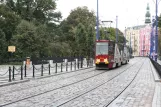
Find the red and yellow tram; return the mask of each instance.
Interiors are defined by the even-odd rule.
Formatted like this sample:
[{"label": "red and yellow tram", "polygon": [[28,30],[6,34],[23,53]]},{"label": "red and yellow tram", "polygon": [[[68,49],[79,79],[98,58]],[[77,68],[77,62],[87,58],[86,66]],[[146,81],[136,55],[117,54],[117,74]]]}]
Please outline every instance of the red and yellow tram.
[{"label": "red and yellow tram", "polygon": [[107,69],[118,67],[116,66],[121,66],[122,64],[126,64],[129,60],[129,54],[127,50],[128,50],[127,47],[122,44],[118,44],[113,41],[107,40],[97,40],[95,46],[95,61],[96,69],[104,69],[109,68]]}]

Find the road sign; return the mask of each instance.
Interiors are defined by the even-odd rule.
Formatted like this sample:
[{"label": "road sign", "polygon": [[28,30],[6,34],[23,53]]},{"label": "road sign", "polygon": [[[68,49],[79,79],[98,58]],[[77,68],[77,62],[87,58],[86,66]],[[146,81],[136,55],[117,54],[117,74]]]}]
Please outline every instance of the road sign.
[{"label": "road sign", "polygon": [[8,46],[8,52],[15,52],[16,51],[16,47],[14,46]]}]

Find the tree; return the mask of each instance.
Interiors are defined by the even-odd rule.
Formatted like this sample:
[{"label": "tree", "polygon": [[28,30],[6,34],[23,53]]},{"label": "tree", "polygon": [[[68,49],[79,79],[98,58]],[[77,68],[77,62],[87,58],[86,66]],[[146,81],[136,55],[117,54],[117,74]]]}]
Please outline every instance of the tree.
[{"label": "tree", "polygon": [[99,35],[100,33],[100,35],[99,39],[101,40],[105,39],[105,29],[104,28],[100,28]]},{"label": "tree", "polygon": [[91,24],[88,28],[88,32],[87,35],[88,33],[87,40],[87,49],[86,47],[87,51],[87,56],[92,57],[94,54],[93,55],[94,51],[94,45],[95,41],[94,43],[95,39],[95,32],[94,34],[95,30],[94,28]]},{"label": "tree", "polygon": [[14,12],[4,5],[2,3],[0,6],[0,16],[1,14],[0,19],[0,24],[1,22],[0,27],[5,34],[6,40],[9,41],[10,41],[12,37],[15,32],[16,26],[19,24],[20,20],[19,22],[20,18],[15,14],[14,13]]},{"label": "tree", "polygon": [[5,37],[5,33],[0,29],[0,64],[4,58],[5,57],[7,56],[7,45]]},{"label": "tree", "polygon": [[161,14],[159,18],[158,17],[159,21],[158,25],[159,27],[158,40],[158,51],[160,56],[161,54]]},{"label": "tree", "polygon": [[159,18],[158,16],[158,21],[159,21],[158,25],[161,29],[161,14]]},{"label": "tree", "polygon": [[[59,12],[55,12],[56,8],[56,0],[5,0],[4,2],[1,0],[0,5],[0,40],[2,43],[2,39],[5,46],[0,45],[2,46],[0,47],[5,47],[5,51],[0,51],[0,53],[4,53],[2,54],[7,55],[6,53],[6,49],[8,45],[14,45],[16,46],[16,50],[15,54],[16,58],[23,58],[27,56],[39,58],[45,56],[43,57],[53,56],[55,51],[56,50],[60,49],[59,53],[58,54],[62,52],[64,55],[68,55],[70,53],[69,50],[69,44],[65,42],[64,41],[62,37],[64,37],[62,31],[62,30],[59,26],[59,21],[61,18],[61,13]],[[54,50],[50,47],[55,46],[53,43],[57,43],[58,48]],[[3,55],[1,54],[0,58]]]},{"label": "tree", "polygon": [[11,0],[7,0],[6,3],[6,4],[9,8],[20,16],[21,16],[21,18],[25,20],[30,21],[36,20],[37,22],[44,23],[48,23],[52,21],[59,21],[59,20],[61,17],[61,13],[59,12],[54,12],[54,11],[56,8],[56,4],[55,0],[15,0],[17,1]]},{"label": "tree", "polygon": [[87,41],[87,33],[85,29],[85,26],[81,23],[79,24],[78,25],[76,31],[76,37],[77,49],[78,55],[85,55],[86,54],[85,51],[86,53]]},{"label": "tree", "polygon": [[95,26],[96,17],[93,11],[89,11],[87,7],[83,6],[85,7],[78,7],[70,12],[70,15],[61,23],[61,27],[63,32],[67,37],[66,36],[67,41],[70,40],[75,40],[75,34],[76,28],[80,22],[81,23],[84,25],[84,26],[86,30],[86,33],[89,26],[90,25],[94,27],[95,27]]},{"label": "tree", "polygon": [[[111,40],[116,41],[116,29],[111,27],[109,28],[101,28],[100,31],[100,39],[104,39],[107,40],[107,39]],[[119,43],[123,43],[124,41],[124,37],[122,32],[118,29],[117,28],[118,32],[118,41]]]},{"label": "tree", "polygon": [[[87,39],[91,34],[95,34],[95,31],[93,30],[90,30],[93,32],[89,32],[89,28],[92,27],[92,29],[94,29],[95,25],[96,17],[93,11],[88,10],[88,8],[86,7],[78,7],[76,8],[70,12],[70,14],[66,19],[61,22],[60,26],[59,26],[61,30],[64,33],[60,34],[62,35],[61,38],[68,43],[72,50],[71,49],[72,54],[71,52],[72,55],[77,54],[78,54],[78,48],[74,46],[77,46],[78,40],[79,42],[81,47],[80,54],[85,55],[86,55],[85,51],[83,51],[85,48],[88,49],[90,48],[87,48]],[[81,33],[82,31],[82,35]],[[83,45],[82,43],[83,41]]]},{"label": "tree", "polygon": [[26,56],[35,57],[39,57],[39,51],[40,53],[39,49],[43,46],[41,46],[40,38],[41,39],[40,37],[36,35],[36,26],[32,23],[30,23],[26,21],[22,20],[20,24],[18,25],[16,31],[17,29],[17,33],[14,37],[12,41],[16,41],[14,43],[17,48],[17,52],[16,53],[21,55],[23,57],[28,57]]}]

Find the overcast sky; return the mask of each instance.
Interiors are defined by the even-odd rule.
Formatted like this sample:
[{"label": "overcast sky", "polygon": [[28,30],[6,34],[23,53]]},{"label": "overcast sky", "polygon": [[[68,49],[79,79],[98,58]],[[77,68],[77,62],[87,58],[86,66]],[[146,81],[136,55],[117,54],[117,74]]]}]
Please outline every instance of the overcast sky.
[{"label": "overcast sky", "polygon": [[[111,20],[115,22],[110,25],[113,27],[117,26],[116,25],[115,21],[116,19],[116,14],[118,17],[118,28],[123,31],[126,28],[124,27],[129,27],[137,25],[141,25],[144,24],[146,10],[147,4],[148,2],[150,7],[151,16],[154,16],[155,14],[155,5],[154,1],[156,0],[99,0],[99,16],[100,20]],[[70,13],[71,10],[79,6],[86,6],[90,9],[88,10],[95,10],[93,11],[97,12],[97,0],[58,0],[57,3],[57,10],[61,11],[62,13],[63,19],[67,17]],[[159,3],[159,10],[158,14],[160,15],[161,11],[161,3]],[[160,1],[161,1],[161,0],[157,0]]]}]

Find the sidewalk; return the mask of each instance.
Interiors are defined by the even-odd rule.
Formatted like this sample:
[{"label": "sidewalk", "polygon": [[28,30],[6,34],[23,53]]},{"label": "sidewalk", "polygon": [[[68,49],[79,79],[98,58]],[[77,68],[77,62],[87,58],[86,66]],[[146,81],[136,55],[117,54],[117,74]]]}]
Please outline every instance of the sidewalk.
[{"label": "sidewalk", "polygon": [[157,60],[158,64],[160,64],[161,66],[161,60]]},{"label": "sidewalk", "polygon": [[[92,65],[88,65],[88,68],[87,66],[87,62],[84,61],[81,69],[81,64],[79,61],[79,67],[78,69],[78,65],[76,62],[76,66],[74,62],[72,62],[72,66],[71,67],[71,62],[66,63],[62,63],[62,71],[61,68],[61,63],[57,63],[57,67],[56,69],[56,64],[54,63],[50,64],[50,70],[49,69],[49,64],[44,64],[43,67],[43,76],[41,76],[42,74],[42,70],[41,66],[43,65],[35,65],[34,74],[35,77],[33,77],[33,66],[30,66],[26,67],[26,78],[25,75],[24,76],[25,72],[24,70],[25,68],[23,65],[23,80],[21,77],[21,68],[20,66],[16,66],[14,71],[15,76],[14,77],[15,78],[13,81],[13,76],[12,74],[13,72],[11,72],[11,82],[9,82],[9,72],[8,70],[9,66],[6,66],[0,67],[1,68],[0,71],[1,71],[0,74],[0,87],[3,86],[11,84],[19,83],[28,81],[31,79],[36,79],[48,77],[61,74],[66,73],[67,73],[83,69],[86,69],[94,66],[94,64]],[[13,68],[11,68],[12,70],[13,71]],[[49,70],[50,71],[50,75],[49,72]],[[3,75],[4,74],[6,75]]]},{"label": "sidewalk", "polygon": [[143,67],[140,69],[139,73],[132,84],[111,104],[110,105],[109,107],[161,107],[161,82],[155,82],[156,77],[154,75],[156,72],[153,65],[151,67],[151,63],[149,59],[147,59],[144,63]]}]

